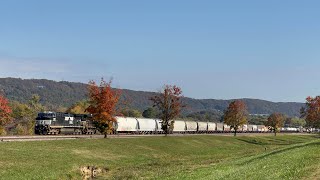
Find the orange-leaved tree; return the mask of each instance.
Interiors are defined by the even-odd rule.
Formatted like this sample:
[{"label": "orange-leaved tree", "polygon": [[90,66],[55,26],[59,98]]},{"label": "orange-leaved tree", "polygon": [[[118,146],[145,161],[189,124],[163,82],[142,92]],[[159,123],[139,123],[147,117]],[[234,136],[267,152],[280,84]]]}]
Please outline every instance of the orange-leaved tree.
[{"label": "orange-leaved tree", "polygon": [[236,136],[236,134],[239,128],[240,127],[247,123],[248,114],[247,109],[247,108],[244,102],[240,100],[236,100],[232,102],[231,102],[228,107],[224,114],[224,123],[230,126],[232,130],[233,128],[234,130],[234,136]]},{"label": "orange-leaved tree", "polygon": [[159,94],[155,96],[150,98],[151,101],[153,101],[153,106],[159,109],[160,114],[159,115],[159,116],[162,121],[162,129],[165,133],[166,137],[174,127],[174,121],[173,119],[179,116],[183,107],[185,107],[182,103],[182,91],[180,87],[168,85],[165,85],[163,89]]},{"label": "orange-leaved tree", "polygon": [[279,113],[275,113],[271,114],[268,118],[266,123],[265,124],[267,127],[268,125],[269,130],[273,131],[275,136],[276,136],[277,133],[283,125],[285,120],[285,116],[283,114]]},{"label": "orange-leaved tree", "polygon": [[0,135],[2,135],[6,134],[5,128],[5,124],[6,125],[11,122],[12,119],[11,116],[12,111],[7,99],[1,95],[0,96]]},{"label": "orange-leaved tree", "polygon": [[113,89],[111,86],[111,79],[108,83],[102,78],[99,86],[94,81],[90,81],[89,84],[88,88],[89,94],[89,107],[85,110],[91,114],[92,114],[92,118],[95,123],[97,127],[105,136],[105,138],[107,138],[107,134],[110,134],[114,129],[113,130],[113,125],[116,121],[115,115],[117,115],[117,109],[116,107],[121,95],[121,91],[119,90]]},{"label": "orange-leaved tree", "polygon": [[320,96],[313,97],[315,98],[309,96],[309,97],[306,98],[306,104],[305,108],[302,108],[300,114],[301,112],[301,117],[304,117],[306,121],[306,126],[310,128],[320,128]]}]

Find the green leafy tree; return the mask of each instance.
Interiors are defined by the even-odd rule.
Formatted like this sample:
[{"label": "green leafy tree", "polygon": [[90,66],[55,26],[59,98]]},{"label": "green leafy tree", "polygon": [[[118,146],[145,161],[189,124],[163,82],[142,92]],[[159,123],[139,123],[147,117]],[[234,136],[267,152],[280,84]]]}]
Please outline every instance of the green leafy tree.
[{"label": "green leafy tree", "polygon": [[221,122],[223,115],[223,113],[219,111],[215,110],[205,110],[207,111],[202,111],[196,112],[189,114],[186,116],[188,119],[192,119],[196,121],[202,121],[217,122]]},{"label": "green leafy tree", "polygon": [[128,110],[124,110],[121,112],[123,116],[130,117],[134,117],[138,118],[142,117],[142,113],[138,110],[134,109],[126,109]]},{"label": "green leafy tree", "polygon": [[67,110],[68,113],[77,114],[83,114],[87,113],[86,110],[89,106],[89,102],[87,100],[83,100],[81,101],[80,101],[74,104],[69,108]]},{"label": "green leafy tree", "polygon": [[306,125],[306,121],[304,119],[296,117],[292,118],[291,122],[291,126],[296,127],[304,127]]},{"label": "green leafy tree", "polygon": [[[40,97],[37,95],[33,95],[27,104],[20,103],[15,101],[11,102],[12,114],[13,119],[14,119],[16,124],[17,124],[16,128],[16,132],[19,132],[19,134],[26,134],[30,135],[34,134],[35,119],[38,113],[42,111],[44,111],[44,107],[41,105],[40,101]],[[20,130],[23,129],[25,130]]]},{"label": "green leafy tree", "polygon": [[240,100],[236,100],[236,101],[231,102],[228,107],[224,114],[224,123],[228,125],[233,129],[234,129],[234,136],[236,136],[237,132],[239,127],[247,123],[248,114],[246,106],[244,102]]},{"label": "green leafy tree", "polygon": [[143,111],[142,116],[146,118],[157,118],[159,113],[155,108],[151,107],[147,108],[147,109]]},{"label": "green leafy tree", "polygon": [[15,134],[20,135],[26,135],[27,133],[27,129],[24,125],[20,124],[16,124],[18,125],[15,127]]},{"label": "green leafy tree", "polygon": [[31,109],[29,108],[27,104],[24,104],[16,101],[12,101],[10,104],[10,105],[12,109],[12,115],[14,126],[15,128],[13,133],[16,134],[21,135],[25,135],[27,130],[27,125],[28,121],[32,121]]},{"label": "green leafy tree", "polygon": [[30,120],[28,121],[27,126],[28,134],[33,134],[34,132],[35,122],[35,118],[36,118],[38,113],[44,111],[45,108],[44,107],[40,102],[40,96],[35,94],[33,94],[28,104],[29,108],[30,108],[31,112]]},{"label": "green leafy tree", "polygon": [[264,125],[267,120],[268,116],[266,115],[249,115],[248,122],[248,124],[263,125]]},{"label": "green leafy tree", "polygon": [[304,119],[296,117],[287,117],[285,120],[284,125],[290,127],[304,127],[306,125],[306,121]]}]

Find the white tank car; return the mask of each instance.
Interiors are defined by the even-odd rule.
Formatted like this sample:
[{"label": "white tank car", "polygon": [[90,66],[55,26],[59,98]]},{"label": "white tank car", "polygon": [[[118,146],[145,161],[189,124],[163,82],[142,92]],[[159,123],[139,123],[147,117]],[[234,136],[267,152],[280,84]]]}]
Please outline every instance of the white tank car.
[{"label": "white tank car", "polygon": [[[243,132],[243,126],[238,126],[237,132]],[[233,133],[234,132],[234,128],[232,128]]]},{"label": "white tank car", "polygon": [[257,133],[258,129],[257,125],[252,125],[252,128],[255,133],[256,131]]},{"label": "white tank car", "polygon": [[207,132],[208,130],[208,123],[206,122],[197,122],[198,124],[198,132],[203,133]]},{"label": "white tank car", "polygon": [[265,126],[265,132],[269,132],[270,131],[268,126]]},{"label": "white tank car", "polygon": [[216,127],[217,132],[223,132],[223,123],[216,123],[217,129]]},{"label": "white tank car", "polygon": [[231,127],[229,125],[225,124],[223,126],[223,131],[226,132],[230,132],[231,131]]},{"label": "white tank car", "polygon": [[186,126],[185,121],[179,120],[175,120],[174,125],[173,132],[176,133],[184,133],[186,129]]},{"label": "white tank car", "polygon": [[281,128],[281,131],[290,132],[298,132],[299,131],[298,128],[288,127],[284,127],[286,128]]},{"label": "white tank car", "polygon": [[263,125],[257,125],[258,132],[267,132],[267,127]]},{"label": "white tank car", "polygon": [[139,126],[139,132],[144,133],[155,133],[157,128],[156,120],[154,119],[141,118],[137,118],[137,119]]},{"label": "white tank car", "polygon": [[248,130],[248,125],[244,125],[241,127],[242,131],[243,132],[247,132]]},{"label": "white tank car", "polygon": [[184,122],[186,123],[186,131],[190,133],[196,133],[197,131],[197,122],[193,121],[188,121]]},{"label": "white tank car", "polygon": [[216,131],[216,126],[217,128],[216,123],[212,122],[208,122],[207,125],[208,123],[208,132],[211,132],[212,133]]},{"label": "white tank car", "polygon": [[126,117],[116,117],[117,121],[117,132],[126,132],[133,133],[138,132],[139,128],[138,130],[138,120],[137,122],[136,118]]},{"label": "white tank car", "polygon": [[257,132],[258,130],[258,129],[257,125],[248,125],[248,132]]}]

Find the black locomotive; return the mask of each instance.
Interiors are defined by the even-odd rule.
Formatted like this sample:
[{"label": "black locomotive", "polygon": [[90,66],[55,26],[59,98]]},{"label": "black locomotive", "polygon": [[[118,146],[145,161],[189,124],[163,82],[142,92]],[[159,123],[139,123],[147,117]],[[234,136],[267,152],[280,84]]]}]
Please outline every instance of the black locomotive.
[{"label": "black locomotive", "polygon": [[45,135],[50,134],[54,135],[61,134],[96,134],[97,131],[93,124],[91,119],[91,115],[85,114],[73,114],[57,112],[40,112],[42,113],[38,113],[38,115],[36,119],[35,128],[35,134],[41,134]]}]

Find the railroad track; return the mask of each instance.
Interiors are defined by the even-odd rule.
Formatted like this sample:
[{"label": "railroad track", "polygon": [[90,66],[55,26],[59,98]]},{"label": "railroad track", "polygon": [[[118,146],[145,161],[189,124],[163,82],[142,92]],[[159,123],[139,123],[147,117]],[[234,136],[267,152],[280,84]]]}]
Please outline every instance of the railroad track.
[{"label": "railroad track", "polygon": [[97,138],[103,138],[103,136],[101,135],[34,135],[30,136],[0,136],[0,141],[3,142],[21,141],[35,141],[52,140],[59,140],[76,139],[80,139]]},{"label": "railroad track", "polygon": [[[32,135],[28,136],[0,136],[0,142],[4,142],[23,141],[36,141],[55,140],[59,140],[78,139],[99,139],[104,138],[104,135]],[[116,135],[108,135],[108,138],[129,138],[142,137],[146,137],[165,136],[162,134],[120,134]],[[176,135],[172,135],[172,134],[169,136],[179,136],[178,134]],[[182,136],[184,135],[179,135]]]},{"label": "railroad track", "polygon": [[[46,141],[53,140],[84,139],[99,139],[104,138],[104,135],[33,135],[31,136],[0,136],[0,141],[3,142],[24,141]],[[149,137],[161,137],[166,136],[163,134],[119,134],[115,135],[108,135],[108,138],[130,138]],[[196,136],[202,135],[223,136],[233,136],[233,133],[215,133],[211,134],[170,134],[167,136]],[[268,136],[273,135],[273,133],[238,133],[237,136]],[[308,133],[280,133],[281,136],[281,134],[302,135],[311,135]]]}]

